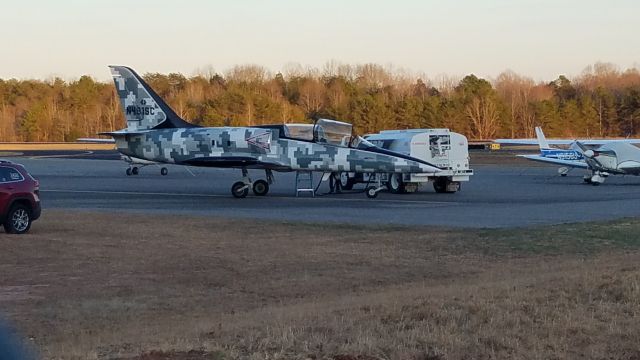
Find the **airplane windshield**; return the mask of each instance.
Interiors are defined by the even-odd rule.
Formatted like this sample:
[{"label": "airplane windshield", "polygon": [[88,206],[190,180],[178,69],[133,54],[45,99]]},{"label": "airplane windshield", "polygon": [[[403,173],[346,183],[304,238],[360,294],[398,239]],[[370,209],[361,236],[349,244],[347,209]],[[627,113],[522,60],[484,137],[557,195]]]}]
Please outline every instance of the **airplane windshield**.
[{"label": "airplane windshield", "polygon": [[352,135],[352,125],[350,124],[333,120],[324,119],[320,119],[316,121],[314,128],[314,141],[321,143],[325,143],[333,145],[347,147],[349,145]]},{"label": "airplane windshield", "polygon": [[288,138],[308,141],[312,141],[314,136],[313,128],[314,130],[314,125],[310,124],[285,124],[284,126],[285,136]]},{"label": "airplane windshield", "polygon": [[353,136],[349,147],[359,149],[368,149],[374,147],[375,147],[375,145],[360,136]]}]

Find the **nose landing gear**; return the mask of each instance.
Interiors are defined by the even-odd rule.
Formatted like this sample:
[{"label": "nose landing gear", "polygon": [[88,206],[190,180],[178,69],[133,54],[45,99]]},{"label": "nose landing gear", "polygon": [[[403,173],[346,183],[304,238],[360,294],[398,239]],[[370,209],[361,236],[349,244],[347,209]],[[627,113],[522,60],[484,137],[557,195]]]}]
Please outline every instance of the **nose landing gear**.
[{"label": "nose landing gear", "polygon": [[381,178],[381,174],[376,173],[375,175],[377,183],[377,185],[375,186],[370,186],[365,189],[365,193],[367,197],[372,199],[377,197],[378,193],[386,188],[386,186],[383,186],[382,183]]}]

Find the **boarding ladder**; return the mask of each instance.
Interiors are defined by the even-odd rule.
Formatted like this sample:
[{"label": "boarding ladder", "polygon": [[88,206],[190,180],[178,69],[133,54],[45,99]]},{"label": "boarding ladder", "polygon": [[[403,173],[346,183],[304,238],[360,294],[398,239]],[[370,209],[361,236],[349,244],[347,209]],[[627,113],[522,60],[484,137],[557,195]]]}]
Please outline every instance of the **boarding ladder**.
[{"label": "boarding ladder", "polygon": [[315,191],[313,181],[313,172],[309,171],[296,171],[296,197],[298,197],[300,192],[311,192],[312,196],[315,197]]}]

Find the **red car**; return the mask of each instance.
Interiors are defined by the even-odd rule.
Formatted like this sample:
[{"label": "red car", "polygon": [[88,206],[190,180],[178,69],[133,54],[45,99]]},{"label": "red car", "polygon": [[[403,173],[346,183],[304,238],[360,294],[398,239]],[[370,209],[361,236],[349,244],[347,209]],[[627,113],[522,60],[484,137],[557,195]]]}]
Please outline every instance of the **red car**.
[{"label": "red car", "polygon": [[7,233],[20,234],[27,232],[30,228],[33,221],[39,218],[41,213],[41,208],[39,194],[39,182],[32,177],[22,165],[4,160],[0,160],[0,223],[2,223]]}]

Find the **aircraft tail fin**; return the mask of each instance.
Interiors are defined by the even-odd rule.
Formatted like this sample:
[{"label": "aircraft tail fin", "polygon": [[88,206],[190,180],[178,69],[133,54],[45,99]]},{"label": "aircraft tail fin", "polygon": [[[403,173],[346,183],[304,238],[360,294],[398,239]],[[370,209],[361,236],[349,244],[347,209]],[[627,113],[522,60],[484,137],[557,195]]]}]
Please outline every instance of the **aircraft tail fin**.
[{"label": "aircraft tail fin", "polygon": [[548,142],[543,132],[541,127],[537,126],[539,127],[535,127],[536,136],[537,138],[540,149],[549,149],[550,147]]},{"label": "aircraft tail fin", "polygon": [[130,68],[123,66],[110,66],[111,73],[113,77],[117,93],[120,100],[127,124],[127,130],[132,131],[147,130],[157,128],[174,128],[197,127],[185,121],[176,114],[153,90],[135,71]]}]

